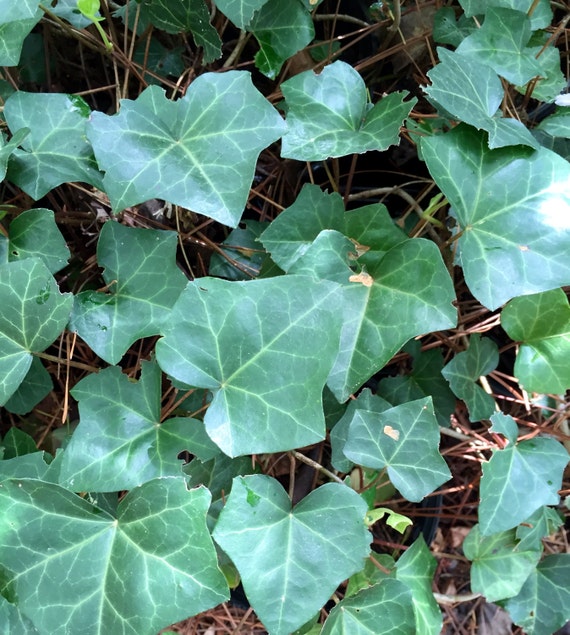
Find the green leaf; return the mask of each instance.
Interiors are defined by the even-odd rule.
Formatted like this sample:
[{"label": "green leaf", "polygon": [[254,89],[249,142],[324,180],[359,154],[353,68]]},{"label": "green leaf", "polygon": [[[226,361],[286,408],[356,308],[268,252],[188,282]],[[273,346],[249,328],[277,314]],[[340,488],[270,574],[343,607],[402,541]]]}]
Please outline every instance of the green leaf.
[{"label": "green leaf", "polygon": [[39,7],[37,0],[4,0],[2,10],[2,18],[0,22],[0,66],[15,66],[18,64],[24,40],[44,14]]},{"label": "green leaf", "polygon": [[0,305],[3,309],[0,313],[0,405],[4,405],[17,389],[28,372],[32,361],[32,353],[44,351],[60,334],[67,323],[73,302],[71,294],[61,294],[53,277],[42,261],[31,259],[0,265]]},{"label": "green leaf", "polygon": [[522,123],[513,119],[503,118],[499,109],[504,97],[504,89],[498,76],[490,66],[467,55],[438,48],[438,52],[441,62],[427,73],[432,83],[424,89],[430,98],[454,118],[489,132],[488,144],[491,149],[512,145],[521,144],[536,148],[540,147],[530,132]]},{"label": "green leaf", "polygon": [[412,600],[415,617],[416,628],[415,635],[440,635],[442,627],[442,615],[432,591],[432,584],[437,565],[436,559],[430,552],[422,536],[419,537],[402,555],[397,562],[396,579],[404,583],[412,591]]},{"label": "green leaf", "polygon": [[519,549],[524,550],[529,550],[534,549],[538,550],[542,548],[542,539],[555,533],[565,521],[556,510],[546,506],[543,506],[537,510],[516,528],[516,537],[519,541]]},{"label": "green leaf", "polygon": [[182,478],[165,478],[152,481],[130,491],[119,504],[116,518],[59,486],[34,480],[6,481],[0,485],[0,556],[4,569],[2,593],[7,599],[11,598],[42,632],[57,635],[68,633],[151,635],[172,623],[210,608],[227,599],[227,585],[217,565],[215,550],[206,526],[206,514],[211,498],[205,487],[188,491]]},{"label": "green leaf", "polygon": [[9,142],[5,141],[4,136],[0,133],[0,181],[4,180],[6,175],[9,157],[14,152],[17,147],[21,145],[24,140],[30,132],[28,128],[23,128],[16,131],[12,136]]},{"label": "green leaf", "polygon": [[547,292],[516,298],[510,301],[501,313],[501,324],[509,336],[514,340],[520,342],[515,364],[514,374],[522,386],[528,391],[532,392],[561,394],[570,386],[570,369],[567,358],[570,354],[570,307],[566,295],[562,289],[554,289]]},{"label": "green leaf", "polygon": [[12,413],[22,415],[26,414],[32,410],[35,406],[47,396],[53,387],[51,377],[38,357],[33,357],[30,368],[21,384],[4,405],[7,410]]},{"label": "green leaf", "polygon": [[505,531],[486,536],[480,533],[479,525],[475,525],[465,539],[463,545],[463,550],[467,558],[472,561],[471,572],[471,587],[473,592],[482,594],[490,602],[512,597],[518,594],[526,580],[536,567],[541,555],[541,550],[520,550],[517,543],[515,530]]},{"label": "green leaf", "polygon": [[34,257],[41,259],[53,275],[67,265],[70,253],[63,236],[56,225],[54,212],[44,208],[28,210],[18,215],[10,224],[9,230],[8,261],[16,261]]},{"label": "green leaf", "polygon": [[223,13],[240,29],[246,29],[253,18],[255,13],[266,4],[269,0],[216,0],[216,7]]},{"label": "green leaf", "polygon": [[184,2],[169,2],[165,0],[142,0],[141,9],[144,17],[150,20],[154,26],[161,30],[171,34],[191,32],[197,46],[202,46],[204,50],[204,63],[210,63],[221,57],[221,41],[216,29],[210,24],[210,13],[204,0],[188,0]]},{"label": "green leaf", "polygon": [[92,350],[110,364],[117,364],[128,349],[137,339],[159,334],[163,323],[170,315],[170,310],[188,281],[176,265],[177,236],[175,232],[127,227],[110,220],[103,227],[100,233],[97,251],[98,264],[104,268],[103,277],[109,292],[91,291],[81,292],[76,296],[69,327],[88,343]]},{"label": "green leaf", "polygon": [[40,635],[40,633],[29,619],[21,613],[15,605],[10,603],[4,597],[0,595],[0,635]]},{"label": "green leaf", "polygon": [[[355,574],[349,579],[346,590],[345,597],[352,596],[361,590],[378,584],[388,578],[395,578],[396,573],[395,562],[393,558],[386,554],[380,554],[373,552],[366,561],[363,569]],[[376,565],[381,565],[382,569]]]},{"label": "green leaf", "polygon": [[460,5],[462,6],[467,17],[484,14],[495,7],[509,8],[527,15],[532,5],[533,11],[531,18],[531,26],[533,30],[549,27],[553,18],[549,0],[538,0],[537,4],[534,0],[459,0]]},{"label": "green leaf", "polygon": [[410,590],[405,584],[393,579],[387,579],[378,584],[360,591],[356,594],[345,598],[333,608],[322,629],[321,635],[342,635],[350,633],[350,635],[401,635],[405,633],[415,633],[415,620],[412,605],[412,596]]},{"label": "green leaf", "polygon": [[546,557],[530,575],[518,595],[508,600],[506,607],[515,623],[520,626],[530,635],[550,635],[570,621],[570,590],[568,583],[570,576],[570,554],[554,554]]},{"label": "green leaf", "polygon": [[341,318],[334,301],[337,285],[326,281],[316,281],[303,276],[288,276],[262,280],[233,282],[204,278],[189,284],[179,298],[163,331],[165,337],[158,342],[156,349],[158,363],[166,373],[185,384],[213,390],[214,397],[204,417],[207,433],[228,456],[256,453],[283,451],[312,444],[324,438],[325,430],[322,402],[323,388],[337,352]]},{"label": "green leaf", "polygon": [[343,450],[347,458],[360,465],[376,469],[386,468],[391,481],[404,497],[411,501],[419,501],[451,477],[449,470],[439,451],[439,427],[435,418],[431,398],[429,397],[386,410],[379,415],[370,411],[356,410],[350,425],[348,438]]},{"label": "green leaf", "polygon": [[368,101],[366,86],[360,75],[347,63],[336,61],[323,69],[319,75],[311,71],[301,73],[281,84],[287,110],[287,132],[283,135],[281,156],[287,158],[314,161],[372,150],[385,150],[391,145],[398,144],[400,127],[416,102],[415,98],[404,103],[405,92],[390,93],[373,106]]},{"label": "green leaf", "polygon": [[[479,523],[481,534],[487,535],[517,526],[543,505],[555,505],[559,503],[558,489],[561,489],[563,472],[570,459],[569,455],[562,444],[551,438],[538,437],[517,443],[511,436],[506,449],[494,451],[489,462],[483,464],[480,488]],[[508,416],[497,412],[491,419],[493,423],[492,432],[501,432],[502,428],[494,425]]]},{"label": "green leaf", "polygon": [[541,130],[552,136],[570,139],[570,112],[566,112],[567,109],[563,108],[558,108],[555,113],[541,121],[537,127],[538,130]]},{"label": "green leaf", "polygon": [[6,434],[2,440],[3,454],[3,459],[8,459],[33,453],[37,451],[36,443],[34,442],[33,438],[18,428],[12,427]]},{"label": "green leaf", "polygon": [[271,635],[287,635],[310,619],[328,599],[340,582],[361,569],[368,554],[371,535],[363,524],[367,506],[357,493],[346,486],[332,483],[326,484],[314,490],[291,510],[291,500],[277,480],[262,475],[234,478],[231,492],[213,533],[214,539],[230,557],[238,569],[249,601]]},{"label": "green leaf", "polygon": [[523,148],[506,148],[493,151],[488,149],[483,135],[462,124],[449,133],[422,139],[422,153],[431,174],[452,205],[458,222],[460,259],[466,282],[474,296],[486,307],[493,310],[514,297],[552,289],[570,283],[570,263],[565,256],[570,250],[570,198],[567,185],[570,180],[570,164],[552,152],[542,148],[533,152]]},{"label": "green leaf", "polygon": [[462,15],[456,20],[455,8],[451,7],[443,7],[436,12],[434,17],[433,28],[433,37],[436,42],[444,44],[449,44],[456,47],[471,33],[477,28],[476,24],[466,16]]},{"label": "green leaf", "polygon": [[457,354],[441,371],[456,396],[464,401],[468,407],[470,419],[474,421],[490,418],[496,408],[494,398],[484,391],[482,387],[476,383],[481,376],[485,376],[497,367],[499,360],[499,352],[496,344],[490,338],[483,338],[478,334],[469,336],[469,349]]},{"label": "green leaf", "polygon": [[134,101],[123,99],[119,115],[108,116],[98,112],[93,113],[87,132],[100,166],[105,171],[104,186],[115,212],[156,197],[211,217],[220,222],[234,227],[238,224],[248,196],[256,161],[261,150],[280,137],[284,124],[277,112],[253,86],[249,72],[231,71],[225,73],[205,73],[193,81],[184,97],[175,102],[166,99],[164,91],[156,86],[150,86]]},{"label": "green leaf", "polygon": [[263,264],[268,257],[265,251],[260,245],[258,239],[269,223],[250,220],[245,220],[243,228],[239,227],[231,231],[230,235],[220,244],[221,250],[212,254],[209,265],[209,275],[232,280],[246,280],[257,277],[260,273]]},{"label": "green leaf", "polygon": [[181,474],[182,461],[177,456],[184,450],[192,451],[192,428],[204,426],[201,422],[190,418],[176,417],[160,422],[161,374],[157,364],[143,361],[140,380],[134,384],[118,367],[111,367],[86,377],[77,384],[72,391],[72,395],[79,403],[80,422],[63,454],[59,484],[76,491],[109,492],[127,490],[161,476],[177,476]]},{"label": "green leaf", "polygon": [[15,150],[10,159],[8,170],[8,179],[21,188],[35,200],[40,199],[55,187],[63,183],[81,181],[102,189],[102,179],[93,156],[93,151],[85,136],[90,109],[81,97],[63,94],[29,93],[17,91],[5,102],[4,115],[11,130],[16,131],[24,127],[30,128],[30,134],[21,142],[22,150]]},{"label": "green leaf", "polygon": [[51,455],[42,451],[36,452],[0,461],[0,481],[8,479],[20,478],[44,480],[52,480],[47,476],[49,471],[51,463]]}]

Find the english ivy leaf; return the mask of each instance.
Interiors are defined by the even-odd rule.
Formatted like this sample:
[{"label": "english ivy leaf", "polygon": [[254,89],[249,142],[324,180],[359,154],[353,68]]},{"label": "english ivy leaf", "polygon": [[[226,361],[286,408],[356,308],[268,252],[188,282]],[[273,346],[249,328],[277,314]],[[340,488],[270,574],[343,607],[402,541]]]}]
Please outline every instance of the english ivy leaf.
[{"label": "english ivy leaf", "polygon": [[189,385],[213,390],[214,396],[203,420],[209,435],[228,456],[256,453],[283,451],[312,444],[324,438],[325,426],[322,403],[323,388],[338,350],[338,340],[342,317],[334,301],[337,285],[327,281],[316,281],[304,276],[287,276],[246,282],[233,282],[204,278],[189,284],[180,297],[163,329],[164,338],[157,343],[157,359],[163,370],[175,379]]},{"label": "english ivy leaf", "polygon": [[519,144],[527,145],[536,148],[540,146],[527,128],[518,121],[502,117],[499,108],[504,97],[504,90],[500,80],[496,73],[489,65],[475,60],[470,56],[438,48],[438,52],[441,62],[427,73],[432,85],[423,88],[429,97],[453,117],[489,133],[488,143],[490,148],[495,148]]},{"label": "english ivy leaf", "polygon": [[52,457],[48,453],[36,451],[32,453],[3,460],[0,461],[0,481],[18,478],[45,480],[50,480],[47,476],[50,466]]},{"label": "english ivy leaf", "polygon": [[141,378],[135,384],[117,367],[109,367],[96,374],[88,375],[73,388],[72,395],[79,403],[80,422],[64,452],[59,479],[60,484],[75,491],[109,492],[127,490],[160,476],[176,476],[181,474],[182,462],[178,458],[179,453],[186,450],[192,453],[192,428],[203,426],[202,422],[193,419],[176,417],[160,422],[161,373],[156,363],[142,361]]},{"label": "english ivy leaf", "polygon": [[102,358],[110,364],[117,364],[128,349],[137,339],[159,334],[162,324],[170,315],[170,310],[188,281],[176,265],[177,236],[175,232],[127,227],[111,220],[105,223],[100,233],[97,249],[98,264],[104,268],[103,277],[109,292],[87,291],[77,294],[69,326],[74,331]]},{"label": "english ivy leaf", "polygon": [[277,480],[263,475],[234,478],[231,492],[213,533],[214,539],[230,557],[238,569],[249,601],[271,635],[287,635],[307,622],[329,598],[340,582],[361,569],[368,554],[371,535],[363,524],[367,506],[358,494],[346,486],[333,483],[326,484],[314,490],[292,509],[290,499]]},{"label": "english ivy leaf", "polygon": [[233,227],[237,226],[246,203],[258,155],[266,147],[281,136],[285,125],[278,113],[253,86],[249,72],[230,71],[225,73],[205,73],[193,81],[184,97],[175,102],[169,100],[158,86],[150,86],[135,101],[122,100],[119,115],[108,116],[98,112],[93,113],[87,132],[100,166],[105,171],[104,186],[115,211],[155,198],[164,199]]},{"label": "english ivy leaf", "polygon": [[51,93],[28,93],[18,90],[6,100],[4,115],[11,130],[15,131],[25,127],[29,128],[30,132],[21,143],[22,150],[16,149],[10,158],[7,178],[21,188],[35,200],[42,198],[52,189],[62,183],[80,181],[102,189],[102,180],[93,155],[93,151],[85,136],[86,127],[90,111],[89,107],[81,97],[71,95]]},{"label": "english ivy leaf", "polygon": [[57,227],[53,211],[44,208],[26,210],[11,221],[9,229],[9,241],[6,252],[7,261],[15,261],[35,257],[42,260],[52,274],[57,272],[67,265],[70,253],[63,236]]},{"label": "english ivy leaf", "polygon": [[12,427],[6,434],[3,439],[1,445],[3,449],[3,459],[8,459],[33,453],[37,451],[37,447],[32,437],[16,427]]},{"label": "english ivy leaf", "polygon": [[369,103],[365,83],[359,74],[348,63],[337,61],[323,68],[319,76],[311,70],[299,74],[281,84],[287,111],[287,132],[283,135],[281,155],[286,158],[315,161],[373,150],[385,150],[391,145],[398,144],[400,127],[417,100],[403,101],[406,94],[401,92],[393,93],[383,98],[373,106]]},{"label": "english ivy leaf", "polygon": [[417,502],[436,489],[451,477],[449,470],[439,451],[439,427],[435,418],[431,397],[422,399],[388,409],[379,415],[370,411],[356,410],[350,425],[348,438],[343,450],[345,455],[356,464],[376,469],[382,469],[386,467],[391,481],[404,497],[411,501]]},{"label": "english ivy leaf", "polygon": [[209,276],[224,278],[231,280],[246,280],[258,277],[262,267],[268,256],[258,241],[259,237],[270,223],[251,220],[245,220],[243,228],[239,227],[233,230],[225,240],[220,244],[221,249],[220,253],[213,253],[210,259],[209,270]]},{"label": "english ivy leaf", "polygon": [[6,175],[9,157],[22,143],[26,137],[30,132],[28,128],[22,128],[14,133],[10,141],[6,142],[3,135],[0,133],[0,181],[3,181]]},{"label": "english ivy leaf", "polygon": [[442,369],[441,373],[448,382],[454,394],[465,402],[468,408],[470,419],[474,421],[490,418],[495,410],[495,402],[492,396],[485,392],[477,382],[481,376],[486,376],[498,366],[499,356],[497,345],[488,338],[483,338],[478,334],[469,336],[469,348],[465,351],[459,353]]},{"label": "english ivy leaf", "polygon": [[[562,444],[551,438],[536,437],[530,440],[518,442],[511,438],[509,443],[504,450],[495,450],[490,460],[484,463],[480,486],[479,524],[481,533],[487,535],[517,526],[543,505],[556,505],[559,501],[558,491],[561,487],[563,473],[570,456]],[[494,424],[507,416],[498,414],[490,418]],[[496,429],[495,424],[490,431],[501,432],[502,428]]]},{"label": "english ivy leaf", "polygon": [[[50,9],[54,14],[68,22],[78,29],[83,29],[91,25],[93,21],[83,15],[78,8],[78,0],[57,0],[55,6],[50,6]],[[100,12],[98,8],[94,12],[95,17],[100,18]]]},{"label": "english ivy leaf", "polygon": [[570,554],[556,554],[547,556],[530,575],[518,595],[509,599],[505,605],[514,622],[521,627],[530,635],[550,635],[570,621],[570,589],[568,583],[570,576]]},{"label": "english ivy leaf", "polygon": [[5,0],[2,9],[2,19],[0,25],[0,66],[15,66],[18,64],[24,40],[44,14],[39,7],[37,0]]},{"label": "english ivy leaf", "polygon": [[523,550],[532,549],[540,550],[542,547],[542,539],[555,533],[564,522],[560,514],[554,509],[550,507],[544,506],[537,510],[516,528],[516,537],[519,541],[519,549]]},{"label": "english ivy leaf", "polygon": [[67,633],[121,633],[135,635],[152,635],[172,623],[210,608],[227,599],[227,585],[217,565],[216,553],[206,526],[206,516],[211,496],[204,487],[188,491],[183,478],[166,478],[151,481],[130,491],[120,503],[116,518],[59,486],[35,480],[11,480],[0,483],[0,522],[1,528],[0,555],[4,570],[2,595],[13,602],[45,633],[60,635]]},{"label": "english ivy leaf", "polygon": [[449,44],[456,47],[471,33],[477,28],[476,24],[466,16],[462,14],[456,21],[456,15],[453,7],[443,7],[436,12],[434,17],[433,28],[433,37],[436,42],[444,44]]},{"label": "english ivy leaf", "polygon": [[161,30],[171,34],[175,34],[183,32],[191,32],[197,46],[202,46],[204,50],[204,62],[209,63],[221,57],[221,41],[216,29],[210,24],[210,13],[204,0],[188,0],[184,2],[168,2],[164,0],[144,0],[141,4],[141,10],[154,26]]},{"label": "english ivy leaf", "polygon": [[514,374],[522,386],[528,391],[543,393],[563,393],[570,385],[570,369],[567,358],[570,354],[570,307],[566,295],[562,289],[554,289],[546,292],[515,298],[508,303],[501,313],[501,324],[509,336],[520,343],[515,363]]},{"label": "english ivy leaf", "polygon": [[50,375],[43,365],[39,358],[33,357],[30,367],[25,377],[20,385],[4,405],[7,410],[12,413],[22,415],[29,413],[39,402],[45,398],[53,388],[53,384]]},{"label": "english ivy leaf", "polygon": [[247,29],[256,12],[262,8],[269,0],[216,0],[216,5],[219,9],[225,15],[240,29]]},{"label": "english ivy leaf", "polygon": [[480,532],[479,525],[475,525],[465,539],[463,545],[463,550],[467,558],[472,561],[471,572],[471,587],[473,592],[482,594],[490,602],[512,597],[519,593],[523,585],[536,566],[541,557],[541,549],[537,550],[533,549],[524,551],[519,549],[514,529],[495,533],[489,536],[483,536]]},{"label": "english ivy leaf", "polygon": [[415,617],[415,635],[440,635],[442,627],[442,615],[432,591],[432,584],[437,564],[435,558],[430,551],[421,535],[402,555],[397,561],[396,578],[405,584],[412,591],[412,601]]},{"label": "english ivy leaf", "polygon": [[538,0],[538,3],[533,0],[459,0],[459,3],[462,7],[467,17],[484,14],[495,7],[512,9],[528,15],[531,6],[533,6],[533,12],[531,16],[531,27],[533,30],[546,28],[551,25],[552,15],[549,0]]},{"label": "english ivy leaf", "polygon": [[61,294],[55,280],[42,261],[33,258],[0,265],[0,305],[3,309],[0,313],[0,405],[4,405],[17,389],[28,372],[32,361],[32,353],[42,352],[58,337],[67,324],[73,300],[71,294]]},{"label": "english ivy leaf", "polygon": [[[543,32],[544,42],[530,48],[530,52],[536,56],[540,51],[540,54],[537,60],[541,68],[539,78],[533,86],[532,95],[533,99],[540,101],[551,103],[559,97],[560,93],[566,90],[567,86],[567,80],[560,67],[560,50],[551,44],[546,46],[546,41],[549,36],[548,32]],[[527,86],[519,86],[516,90],[522,94],[526,94]]]},{"label": "english ivy leaf", "polygon": [[494,310],[512,298],[560,287],[570,282],[570,263],[566,255],[570,250],[570,198],[567,185],[570,180],[570,166],[567,160],[544,148],[534,151],[522,148],[508,148],[489,150],[483,135],[464,125],[460,125],[444,135],[427,137],[422,140],[422,153],[431,174],[452,205],[462,234],[459,239],[460,261],[467,284],[475,297],[487,308]]},{"label": "english ivy leaf", "polygon": [[40,635],[40,631],[38,631],[30,620],[22,614],[16,606],[0,595],[0,635]]},{"label": "english ivy leaf", "polygon": [[410,589],[403,583],[393,579],[385,579],[380,583],[360,591],[356,594],[345,598],[333,608],[322,629],[321,635],[343,635],[347,633],[354,635],[401,635],[405,633],[415,633],[415,620],[412,604],[412,595]]},{"label": "english ivy leaf", "polygon": [[566,112],[567,109],[559,108],[555,113],[541,121],[537,127],[537,129],[555,137],[560,137],[570,139],[570,111]]}]

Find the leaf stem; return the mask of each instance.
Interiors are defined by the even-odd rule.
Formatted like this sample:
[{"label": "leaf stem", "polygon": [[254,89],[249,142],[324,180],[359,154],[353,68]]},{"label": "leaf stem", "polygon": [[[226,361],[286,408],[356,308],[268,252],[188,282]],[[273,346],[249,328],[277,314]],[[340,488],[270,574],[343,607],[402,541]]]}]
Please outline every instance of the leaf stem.
[{"label": "leaf stem", "polygon": [[343,480],[326,468],[317,462],[313,460],[301,453],[295,450],[292,450],[291,453],[295,458],[301,461],[319,471],[331,479],[341,484],[345,484]]}]

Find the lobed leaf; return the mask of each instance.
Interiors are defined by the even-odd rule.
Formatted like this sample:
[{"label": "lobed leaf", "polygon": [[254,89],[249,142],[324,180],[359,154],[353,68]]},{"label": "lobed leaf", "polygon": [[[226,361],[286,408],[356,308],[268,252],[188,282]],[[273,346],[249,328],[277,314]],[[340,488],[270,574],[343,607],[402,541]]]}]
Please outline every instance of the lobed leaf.
[{"label": "lobed leaf", "polygon": [[24,40],[41,18],[43,14],[38,5],[37,0],[4,0],[2,19],[0,23],[0,66],[15,66],[18,64]]}]

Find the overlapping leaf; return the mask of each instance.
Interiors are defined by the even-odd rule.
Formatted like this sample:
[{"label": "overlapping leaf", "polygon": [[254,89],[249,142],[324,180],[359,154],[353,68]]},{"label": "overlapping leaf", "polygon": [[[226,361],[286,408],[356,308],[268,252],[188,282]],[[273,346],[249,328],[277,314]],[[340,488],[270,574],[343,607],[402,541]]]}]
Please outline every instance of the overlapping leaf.
[{"label": "overlapping leaf", "polygon": [[399,142],[399,129],[415,103],[415,98],[404,103],[405,93],[393,93],[383,98],[373,106],[368,101],[366,86],[360,75],[348,64],[338,61],[325,67],[319,75],[311,71],[301,73],[281,84],[287,111],[287,131],[282,138],[282,157],[312,161],[372,150],[383,150]]},{"label": "overlapping leaf", "polygon": [[19,611],[17,607],[9,602],[4,597],[0,595],[0,635],[40,635],[40,631],[36,629],[31,621]]},{"label": "overlapping leaf", "polygon": [[14,66],[18,64],[24,40],[42,16],[43,14],[38,4],[37,0],[5,0],[2,9],[2,19],[0,25],[0,66]]},{"label": "overlapping leaf", "polygon": [[163,323],[170,316],[170,310],[188,281],[176,265],[177,235],[173,232],[127,227],[111,221],[105,224],[100,233],[97,249],[98,264],[105,269],[103,275],[108,291],[87,291],[77,294],[70,322],[70,329],[76,331],[100,357],[111,364],[116,364],[134,341],[140,338],[158,334]]},{"label": "overlapping leaf", "polygon": [[0,305],[3,309],[0,313],[0,404],[4,404],[17,389],[29,370],[32,360],[32,353],[44,351],[59,335],[67,323],[73,302],[71,294],[61,294],[53,277],[42,261],[33,258],[0,265]]},{"label": "overlapping leaf", "polygon": [[0,557],[4,568],[2,594],[24,612],[42,633],[56,635],[67,633],[154,635],[162,628],[176,621],[205,610],[227,599],[227,585],[218,567],[215,550],[205,523],[211,494],[204,488],[187,491],[183,478],[155,479],[131,491],[120,503],[116,518],[59,486],[35,480],[4,481],[0,486]]},{"label": "overlapping leaf", "polygon": [[23,141],[29,133],[29,128],[22,128],[14,133],[10,141],[6,142],[3,135],[0,133],[0,180],[4,180],[6,175],[9,157],[14,151]]},{"label": "overlapping leaf", "polygon": [[93,156],[93,151],[85,136],[86,126],[91,111],[82,98],[65,94],[29,93],[18,91],[10,96],[5,104],[4,115],[11,130],[15,132],[23,128],[28,128],[31,132],[21,141],[22,150],[16,149],[11,156],[8,169],[8,179],[20,187],[36,201],[55,187],[66,182],[82,181],[102,189],[102,179]]},{"label": "overlapping leaf", "polygon": [[[533,30],[547,27],[551,24],[552,16],[552,11],[548,0],[521,0],[458,0],[464,11],[466,16],[470,17],[483,14],[496,7],[513,9],[525,14],[531,13],[531,26]],[[532,6],[532,13],[530,10]]]},{"label": "overlapping leaf", "polygon": [[439,451],[439,427],[435,418],[431,397],[422,399],[388,409],[380,414],[362,410],[356,410],[350,425],[348,438],[343,450],[344,454],[355,463],[377,469],[386,468],[391,481],[404,497],[411,501],[419,501],[451,477],[449,470]]},{"label": "overlapping leaf", "polygon": [[246,202],[258,154],[281,135],[285,125],[278,113],[253,86],[249,72],[231,71],[224,73],[206,73],[194,80],[185,96],[175,102],[169,101],[158,86],[148,87],[135,101],[122,100],[120,114],[113,116],[93,112],[87,133],[100,166],[105,171],[104,186],[115,211],[154,198],[159,198],[211,217],[226,225],[237,226]]},{"label": "overlapping leaf", "polygon": [[494,310],[513,297],[549,290],[570,283],[570,262],[566,256],[570,249],[570,194],[567,186],[570,179],[570,164],[559,156],[543,148],[535,151],[519,148],[488,149],[484,135],[467,126],[459,125],[448,134],[423,139],[422,152],[431,174],[452,205],[461,233],[459,240],[460,260],[466,281],[473,295],[487,308]]},{"label": "overlapping leaf", "polygon": [[515,364],[515,375],[523,387],[529,391],[544,393],[563,393],[570,385],[570,368],[568,361],[570,354],[570,309],[566,295],[560,288],[549,291],[513,299],[501,312],[501,324],[509,336],[520,343]]},{"label": "overlapping leaf", "polygon": [[4,406],[9,412],[22,415],[31,411],[53,388],[53,383],[50,375],[38,357],[33,357],[29,370],[18,388],[6,402]]},{"label": "overlapping leaf", "polygon": [[364,524],[366,505],[360,496],[346,486],[330,483],[317,488],[292,509],[290,499],[277,480],[262,475],[234,478],[231,492],[213,533],[214,539],[230,557],[239,571],[248,599],[271,635],[288,635],[309,620],[328,599],[340,582],[362,568],[369,551],[370,535]]},{"label": "overlapping leaf", "polygon": [[265,452],[276,452],[315,443],[324,437],[325,429],[322,405],[322,391],[337,352],[341,318],[333,299],[338,285],[327,281],[317,281],[304,276],[287,276],[246,282],[233,282],[204,278],[188,285],[177,302],[163,331],[165,337],[157,343],[157,360],[164,371],[177,380],[189,385],[211,389],[215,395],[204,417],[207,433],[228,456]]},{"label": "overlapping leaf", "polygon": [[563,524],[564,520],[560,513],[554,508],[543,506],[530,515],[527,519],[516,528],[516,536],[519,541],[519,549],[524,550],[534,549],[538,550],[542,548],[542,539],[555,533],[560,527]]}]

